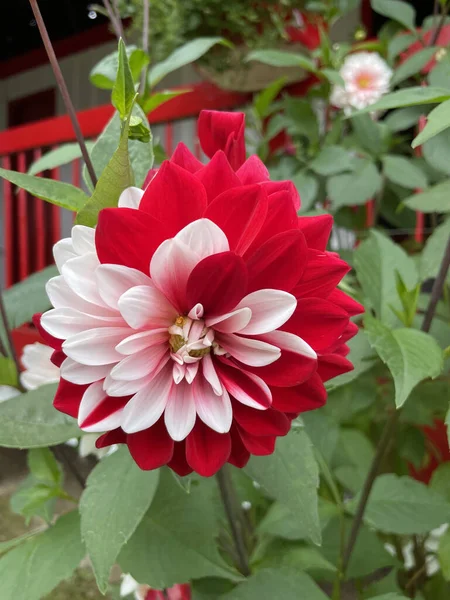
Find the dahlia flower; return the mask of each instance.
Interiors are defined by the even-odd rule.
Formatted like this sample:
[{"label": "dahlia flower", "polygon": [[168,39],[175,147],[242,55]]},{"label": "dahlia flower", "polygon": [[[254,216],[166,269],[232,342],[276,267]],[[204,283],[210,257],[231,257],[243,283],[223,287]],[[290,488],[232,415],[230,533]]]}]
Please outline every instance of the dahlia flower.
[{"label": "dahlia flower", "polygon": [[164,591],[156,590],[145,584],[139,584],[129,573],[123,576],[120,589],[120,595],[123,597],[133,594],[136,600],[191,600],[191,593],[189,584],[177,584],[170,588]]},{"label": "dahlia flower", "polygon": [[362,109],[372,105],[388,92],[392,75],[392,71],[384,60],[376,52],[359,52],[347,56],[339,72],[345,84],[345,87],[335,85],[330,98],[331,104],[339,108],[343,108],[346,113],[350,113],[352,109]]},{"label": "dahlia flower", "polygon": [[118,207],[101,210],[96,230],[78,225],[73,228],[71,237],[55,244],[54,255],[60,275],[48,281],[47,292],[54,308],[35,320],[47,343],[54,347],[53,362],[61,367],[61,379],[53,406],[77,419],[81,429],[88,432],[105,432],[96,443],[98,447],[124,442],[141,469],[154,469],[166,464],[182,476],[194,470],[205,477],[213,474],[226,462],[242,468],[251,455],[272,454],[277,436],[287,435],[293,419],[301,412],[322,406],[327,398],[323,382],[352,368],[345,343],[358,329],[348,318],[360,312],[362,307],[335,287],[350,268],[338,256],[325,250],[332,223],[331,216],[296,217],[300,202],[295,186],[289,181],[271,182],[266,168],[256,155],[245,160],[244,115],[204,111],[199,118],[199,135],[202,148],[211,161],[204,166],[180,143],[171,159],[149,175],[145,191],[130,187],[121,194]]}]

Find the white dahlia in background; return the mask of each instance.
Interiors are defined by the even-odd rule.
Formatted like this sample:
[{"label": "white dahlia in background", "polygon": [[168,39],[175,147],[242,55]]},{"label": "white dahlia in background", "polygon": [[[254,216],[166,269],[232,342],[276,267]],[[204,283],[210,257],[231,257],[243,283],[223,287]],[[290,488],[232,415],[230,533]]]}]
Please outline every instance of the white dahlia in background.
[{"label": "white dahlia in background", "polygon": [[379,54],[374,52],[359,52],[347,56],[339,72],[344,82],[345,86],[334,86],[330,100],[332,105],[343,109],[347,114],[354,109],[359,110],[370,106],[376,102],[385,94],[389,91],[392,71],[385,61],[381,58]]},{"label": "white dahlia in background", "polygon": [[[60,378],[60,368],[54,365],[51,361],[51,357],[53,353],[53,349],[46,345],[36,342],[35,343],[24,346],[21,360],[24,370],[20,375],[20,380],[23,386],[27,391],[34,390],[44,385],[59,382]],[[82,436],[79,442],[74,440],[75,443],[70,445],[78,445],[79,453],[82,458],[92,454],[100,458],[111,452],[111,448],[107,448],[97,449],[95,444],[98,438],[98,434],[87,434]],[[0,401],[6,400],[17,395],[21,393],[14,388],[7,386],[0,386]],[[112,447],[113,451],[117,447]]]},{"label": "white dahlia in background", "polygon": [[20,391],[15,388],[11,386],[5,385],[0,385],[0,402],[3,402],[9,399],[18,395],[20,395]]},{"label": "white dahlia in background", "polygon": [[122,581],[120,589],[120,593],[121,597],[127,597],[133,594],[136,600],[191,600],[191,593],[189,584],[177,584],[172,587],[165,590],[156,590],[145,584],[140,584],[129,574],[122,575]]}]

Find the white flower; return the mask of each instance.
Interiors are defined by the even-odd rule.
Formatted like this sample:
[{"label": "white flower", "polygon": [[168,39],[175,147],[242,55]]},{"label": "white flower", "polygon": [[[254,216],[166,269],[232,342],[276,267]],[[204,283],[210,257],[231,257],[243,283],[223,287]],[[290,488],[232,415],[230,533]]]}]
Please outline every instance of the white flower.
[{"label": "white flower", "polygon": [[16,396],[20,395],[20,391],[13,387],[6,385],[0,385],[0,402],[3,402],[7,400]]},{"label": "white flower", "polygon": [[388,92],[392,75],[392,71],[384,60],[376,52],[359,52],[347,56],[340,70],[340,74],[345,83],[345,87],[338,86],[334,86],[330,100],[333,105],[339,108],[343,108],[346,113],[350,113],[352,109],[362,109],[372,105]]},{"label": "white flower", "polygon": [[136,600],[145,600],[147,592],[151,589],[148,585],[144,585],[140,584],[129,574],[122,575],[122,580],[120,588],[120,593],[121,597],[126,597],[133,593]]}]

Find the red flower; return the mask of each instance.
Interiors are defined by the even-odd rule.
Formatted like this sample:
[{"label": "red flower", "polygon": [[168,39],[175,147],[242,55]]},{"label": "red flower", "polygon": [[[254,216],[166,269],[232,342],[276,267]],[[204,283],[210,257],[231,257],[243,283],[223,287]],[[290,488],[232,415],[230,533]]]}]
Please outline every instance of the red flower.
[{"label": "red flower", "polygon": [[338,256],[325,250],[332,223],[330,215],[298,218],[299,197],[291,181],[271,182],[266,168],[255,155],[245,160],[243,114],[202,112],[199,123],[200,141],[211,162],[203,166],[182,143],[152,178],[144,192],[132,187],[122,194],[118,207],[101,210],[97,230],[75,225],[71,237],[56,244],[53,252],[61,275],[48,282],[47,291],[54,309],[43,315],[39,325],[45,340],[55,349],[54,360],[61,368],[61,381],[54,402],[56,408],[77,418],[83,431],[106,432],[97,443],[98,447],[125,442],[141,469],[154,469],[166,464],[182,476],[194,470],[205,477],[214,474],[226,461],[241,468],[252,455],[272,454],[277,436],[286,435],[295,415],[322,406],[327,398],[323,382],[352,369],[345,343],[357,332],[349,317],[362,311],[359,305],[335,287],[350,268]]},{"label": "red flower", "polygon": [[[401,64],[418,52],[429,46],[433,35],[434,35],[434,29],[422,34],[422,41],[417,41],[411,44],[401,55]],[[437,46],[446,47],[450,45],[450,25],[444,25],[442,28],[434,45]],[[428,74],[437,64],[435,56],[421,69],[421,74]]]}]

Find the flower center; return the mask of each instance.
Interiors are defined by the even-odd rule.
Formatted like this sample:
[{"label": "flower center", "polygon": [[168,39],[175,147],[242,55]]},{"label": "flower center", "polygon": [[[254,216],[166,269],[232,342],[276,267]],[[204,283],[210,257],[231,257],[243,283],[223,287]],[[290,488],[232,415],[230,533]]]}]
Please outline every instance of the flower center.
[{"label": "flower center", "polygon": [[176,319],[174,323],[169,329],[170,336],[169,341],[173,359],[180,364],[200,361],[203,356],[210,353],[214,338],[214,331],[206,326],[203,319],[196,319],[194,320],[187,316],[180,315]]},{"label": "flower center", "polygon": [[362,89],[367,89],[371,87],[373,83],[373,79],[371,75],[367,74],[361,74],[357,79],[357,83],[359,88]]}]

